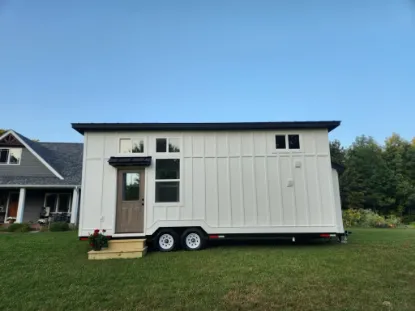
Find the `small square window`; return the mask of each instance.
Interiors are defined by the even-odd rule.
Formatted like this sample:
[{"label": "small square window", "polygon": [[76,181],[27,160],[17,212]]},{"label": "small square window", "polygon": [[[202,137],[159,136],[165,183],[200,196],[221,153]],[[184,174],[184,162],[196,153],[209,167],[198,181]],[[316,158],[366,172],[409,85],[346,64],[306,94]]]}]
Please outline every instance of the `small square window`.
[{"label": "small square window", "polygon": [[160,138],[156,139],[156,152],[167,152],[167,139],[163,138]]},{"label": "small square window", "polygon": [[169,152],[171,153],[180,152],[180,139],[176,138],[170,138],[169,141]]},{"label": "small square window", "polygon": [[289,149],[300,149],[300,146],[299,135],[288,135]]},{"label": "small square window", "polygon": [[119,151],[121,154],[130,153],[131,153],[131,139],[120,139],[119,143]]},{"label": "small square window", "polygon": [[133,140],[132,143],[132,153],[143,153],[144,151],[144,141],[142,140]]},{"label": "small square window", "polygon": [[284,135],[276,135],[275,138],[276,145],[275,146],[276,149],[286,149],[286,136]]}]

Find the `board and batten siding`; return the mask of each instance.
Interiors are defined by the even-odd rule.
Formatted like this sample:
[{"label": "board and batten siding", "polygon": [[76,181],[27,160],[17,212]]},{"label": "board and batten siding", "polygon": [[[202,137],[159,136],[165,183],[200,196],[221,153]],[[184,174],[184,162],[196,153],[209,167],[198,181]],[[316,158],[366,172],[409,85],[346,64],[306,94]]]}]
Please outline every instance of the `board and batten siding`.
[{"label": "board and batten siding", "polygon": [[22,152],[21,161],[19,165],[5,165],[0,164],[0,176],[8,176],[17,177],[21,176],[30,177],[57,177],[42,163],[27,149],[23,147]]},{"label": "board and batten siding", "polygon": [[[296,131],[172,132],[131,132],[85,133],[85,152],[80,235],[84,235],[96,228],[106,229],[109,234],[114,234],[116,197],[116,169],[108,164],[108,158],[118,155],[119,138],[144,138],[145,152],[139,155],[152,157],[152,165],[145,169],[145,222],[146,234],[151,234],[161,226],[201,226],[209,233],[278,232],[301,232],[334,231],[338,226],[334,188],[327,130],[300,130]],[[160,158],[180,158],[180,203],[155,203],[155,161]],[[155,153],[155,138],[170,138],[181,138],[181,152],[173,154]],[[301,150],[275,150],[275,136],[279,134],[299,134]]]}]

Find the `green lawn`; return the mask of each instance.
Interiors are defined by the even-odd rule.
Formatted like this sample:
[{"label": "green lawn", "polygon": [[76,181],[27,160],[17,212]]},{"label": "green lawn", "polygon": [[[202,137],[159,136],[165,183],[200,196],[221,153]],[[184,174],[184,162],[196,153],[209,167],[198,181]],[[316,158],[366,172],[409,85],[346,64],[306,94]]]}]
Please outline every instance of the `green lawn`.
[{"label": "green lawn", "polygon": [[[216,246],[197,252],[150,253],[142,259],[128,260],[87,261],[87,243],[78,241],[74,233],[0,234],[0,310],[172,310],[299,310],[304,311],[369,310],[415,310],[415,230],[411,229],[355,229],[349,239],[349,244],[321,243],[310,245],[279,245]],[[384,305],[385,300],[390,306]]]}]

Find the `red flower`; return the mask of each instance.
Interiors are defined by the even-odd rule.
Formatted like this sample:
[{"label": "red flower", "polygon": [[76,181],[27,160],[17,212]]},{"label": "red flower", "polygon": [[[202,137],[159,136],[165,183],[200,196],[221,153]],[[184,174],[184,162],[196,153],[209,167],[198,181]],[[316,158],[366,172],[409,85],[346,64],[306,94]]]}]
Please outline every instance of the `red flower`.
[{"label": "red flower", "polygon": [[95,233],[99,233],[100,230],[99,229],[95,229],[94,232]]}]

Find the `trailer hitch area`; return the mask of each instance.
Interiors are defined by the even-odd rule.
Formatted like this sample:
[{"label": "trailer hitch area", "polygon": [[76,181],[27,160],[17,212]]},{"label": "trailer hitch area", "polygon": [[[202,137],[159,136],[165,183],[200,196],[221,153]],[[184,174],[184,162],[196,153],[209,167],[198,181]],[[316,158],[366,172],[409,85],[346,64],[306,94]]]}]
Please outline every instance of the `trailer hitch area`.
[{"label": "trailer hitch area", "polygon": [[338,238],[338,242],[343,244],[347,244],[348,239],[348,235],[352,234],[352,232],[348,231],[346,231],[342,234],[338,234],[337,237]]}]

